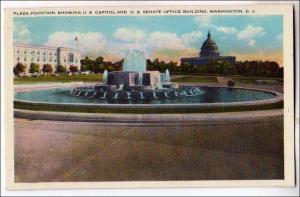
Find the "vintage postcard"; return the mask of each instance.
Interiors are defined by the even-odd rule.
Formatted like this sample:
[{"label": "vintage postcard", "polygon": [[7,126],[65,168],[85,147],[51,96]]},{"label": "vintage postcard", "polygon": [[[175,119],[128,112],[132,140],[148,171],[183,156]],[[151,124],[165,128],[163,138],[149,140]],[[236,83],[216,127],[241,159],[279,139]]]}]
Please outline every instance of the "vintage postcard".
[{"label": "vintage postcard", "polygon": [[6,168],[7,189],[107,188],[172,187],[209,187],[294,186],[294,118],[293,5],[268,5],[166,6],[75,7],[5,9],[5,86],[7,90],[5,106],[6,114]]}]

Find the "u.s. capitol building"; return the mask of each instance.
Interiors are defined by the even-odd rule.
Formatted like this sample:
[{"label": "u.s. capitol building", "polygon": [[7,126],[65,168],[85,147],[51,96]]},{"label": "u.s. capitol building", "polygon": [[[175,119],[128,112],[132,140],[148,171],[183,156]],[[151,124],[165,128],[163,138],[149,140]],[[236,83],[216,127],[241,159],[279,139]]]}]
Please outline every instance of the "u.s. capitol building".
[{"label": "u.s. capitol building", "polygon": [[60,65],[65,66],[68,70],[71,65],[76,66],[80,69],[80,62],[81,56],[80,51],[78,48],[74,48],[56,47],[40,45],[36,45],[20,43],[15,42],[14,45],[14,67],[17,63],[21,63],[25,65],[26,65],[26,72],[25,70],[26,74],[30,68],[30,64],[33,63],[39,64],[41,69],[42,69],[43,65],[47,64],[51,65],[54,71],[55,71],[57,66]]},{"label": "u.s. capitol building", "polygon": [[182,64],[187,63],[192,66],[199,66],[206,65],[211,62],[214,61],[226,61],[231,64],[234,65],[236,60],[236,57],[234,56],[220,56],[220,54],[218,50],[218,47],[216,43],[211,37],[210,31],[209,30],[207,37],[207,38],[203,43],[201,49],[201,50],[199,53],[199,57],[181,58],[181,62]]}]

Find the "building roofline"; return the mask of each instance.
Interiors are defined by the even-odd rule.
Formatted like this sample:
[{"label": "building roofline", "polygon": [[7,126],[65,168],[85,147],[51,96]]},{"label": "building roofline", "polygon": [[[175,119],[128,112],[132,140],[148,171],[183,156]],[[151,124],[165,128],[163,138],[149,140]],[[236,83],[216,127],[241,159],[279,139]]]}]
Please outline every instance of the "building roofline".
[{"label": "building roofline", "polygon": [[19,45],[20,46],[35,47],[46,48],[59,49],[57,48],[66,49],[77,51],[81,51],[79,49],[75,48],[61,47],[57,47],[45,45],[31,44],[24,43],[18,42],[13,42],[14,47],[15,46]]},{"label": "building roofline", "polygon": [[216,58],[214,59],[223,58],[230,58],[228,57],[232,58],[236,58],[236,56],[223,56],[222,55],[212,58],[208,56],[206,57],[201,56],[203,57],[199,56],[201,57],[186,57],[180,59],[182,60],[187,60],[202,59],[212,59]]}]

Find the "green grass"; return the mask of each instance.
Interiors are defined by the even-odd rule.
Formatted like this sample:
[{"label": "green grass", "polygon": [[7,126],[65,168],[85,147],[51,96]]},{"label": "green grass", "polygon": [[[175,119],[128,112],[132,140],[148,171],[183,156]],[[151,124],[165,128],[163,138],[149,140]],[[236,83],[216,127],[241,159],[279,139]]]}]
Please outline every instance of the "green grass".
[{"label": "green grass", "polygon": [[[102,74],[91,74],[89,75],[63,75],[53,76],[33,77],[29,77],[15,78],[14,80],[14,84],[38,83],[59,82],[97,82],[102,81]],[[190,75],[188,76],[183,76],[173,79],[172,82],[191,83],[217,83],[217,78],[214,76],[200,76]],[[275,80],[282,84],[283,80],[280,78],[274,78],[244,77],[231,77],[238,82],[243,83],[254,83],[255,80],[263,79],[266,80]]]},{"label": "green grass", "polygon": [[281,78],[271,78],[255,77],[231,77],[232,79],[238,81],[236,82],[245,83],[255,83],[255,80],[272,80],[276,81],[280,83],[283,83],[283,79]]},{"label": "green grass", "polygon": [[19,78],[15,78],[14,81],[15,84],[31,83],[50,82],[71,82],[75,81],[76,82],[80,81],[85,82],[97,82],[102,81],[102,74],[91,74],[89,75],[67,75],[49,76],[37,77],[33,77],[23,78],[25,77]]},{"label": "green grass", "polygon": [[181,76],[183,77],[179,77],[172,80],[172,82],[176,82],[189,83],[217,83],[217,78],[213,76]]},{"label": "green grass", "polygon": [[68,112],[91,113],[113,113],[136,114],[153,114],[157,113],[162,114],[172,114],[195,113],[207,113],[226,112],[249,111],[263,110],[278,109],[283,109],[283,102],[269,104],[257,106],[247,106],[239,107],[241,106],[231,107],[206,107],[182,108],[178,109],[174,108],[120,108],[110,108],[92,107],[82,106],[84,107],[76,106],[62,106],[47,104],[26,104],[18,101],[14,101],[14,108],[19,109],[38,111],[53,111]]}]

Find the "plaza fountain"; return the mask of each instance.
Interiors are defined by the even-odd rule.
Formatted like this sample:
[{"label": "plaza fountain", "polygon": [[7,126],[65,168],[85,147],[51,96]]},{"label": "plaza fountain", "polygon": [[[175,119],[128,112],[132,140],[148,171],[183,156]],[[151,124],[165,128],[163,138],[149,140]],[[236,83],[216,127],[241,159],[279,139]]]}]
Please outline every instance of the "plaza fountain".
[{"label": "plaza fountain", "polygon": [[145,54],[141,51],[134,49],[127,53],[125,57],[122,71],[107,72],[107,70],[104,71],[103,76],[102,84],[97,84],[93,86],[75,87],[71,92],[72,95],[80,97],[93,98],[106,99],[110,100],[114,99],[123,100],[137,100],[166,99],[173,97],[185,97],[196,96],[204,92],[197,87],[189,86],[179,86],[178,84],[170,82],[170,74],[168,68],[163,74],[158,71],[146,71],[146,61]]}]

